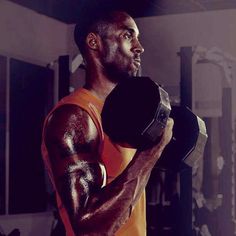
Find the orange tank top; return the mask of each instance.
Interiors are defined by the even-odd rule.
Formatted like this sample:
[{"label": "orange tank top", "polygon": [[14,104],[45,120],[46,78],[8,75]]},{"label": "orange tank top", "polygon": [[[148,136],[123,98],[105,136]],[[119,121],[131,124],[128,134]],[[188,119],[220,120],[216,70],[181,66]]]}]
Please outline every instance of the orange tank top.
[{"label": "orange tank top", "polygon": [[[132,159],[136,151],[135,149],[125,148],[111,142],[108,137],[104,134],[101,123],[101,116],[100,116],[103,106],[103,102],[101,101],[90,92],[84,88],[80,88],[68,96],[59,101],[58,103],[49,114],[45,120],[45,124],[49,116],[52,112],[60,106],[67,104],[74,104],[79,106],[85,110],[89,114],[93,121],[98,131],[101,141],[101,147],[100,152],[101,160],[104,164],[106,169],[107,179],[106,183],[109,183],[120,174],[126,167]],[[116,232],[115,236],[146,236],[146,224],[145,195],[145,191],[138,201],[133,209],[130,217],[126,223]],[[67,212],[56,189],[53,177],[51,166],[49,160],[47,149],[43,137],[42,144],[42,153],[45,165],[46,168],[54,188],[56,192],[58,209],[62,220],[66,230],[67,236],[73,236],[75,235],[72,229]]]}]

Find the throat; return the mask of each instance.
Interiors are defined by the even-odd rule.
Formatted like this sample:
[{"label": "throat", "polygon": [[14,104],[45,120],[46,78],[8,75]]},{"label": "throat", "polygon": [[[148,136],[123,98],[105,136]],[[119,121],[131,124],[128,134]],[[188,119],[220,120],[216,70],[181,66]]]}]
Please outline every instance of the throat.
[{"label": "throat", "polygon": [[116,85],[117,84],[111,83],[91,83],[91,84],[86,82],[84,86],[85,89],[89,90],[92,94],[98,98],[103,101],[105,101],[105,100],[108,95],[113,89]]}]

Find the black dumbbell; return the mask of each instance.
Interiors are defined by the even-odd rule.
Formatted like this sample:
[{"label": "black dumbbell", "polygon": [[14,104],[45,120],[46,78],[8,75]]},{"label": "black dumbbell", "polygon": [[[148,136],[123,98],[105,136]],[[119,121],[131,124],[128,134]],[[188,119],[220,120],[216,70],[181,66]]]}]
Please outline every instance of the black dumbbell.
[{"label": "black dumbbell", "polygon": [[206,127],[204,121],[193,113],[190,109],[186,107],[176,106],[172,106],[170,116],[174,120],[173,133],[173,137],[169,144],[166,147],[157,163],[156,167],[161,169],[165,169],[178,170],[183,167],[188,166],[193,167],[197,160],[202,157],[207,139]]},{"label": "black dumbbell", "polygon": [[101,116],[102,116],[102,123],[105,133],[115,142],[122,143],[126,143],[137,149],[146,149],[158,142],[165,126],[171,110],[168,93],[160,87],[148,77],[132,77],[118,84],[108,96],[105,101]]},{"label": "black dumbbell", "polygon": [[[157,164],[157,166],[163,169],[176,169],[181,163],[183,161],[192,166],[195,161],[194,157],[191,157],[191,161],[188,161],[188,156],[195,150],[199,150],[203,151],[206,139],[207,136],[200,135],[205,132],[200,130],[204,125],[203,121],[192,113],[189,109],[185,108],[175,107],[171,110],[171,108],[168,93],[164,90],[148,77],[132,77],[118,84],[108,96],[105,101],[102,113],[102,123],[104,131],[110,138],[113,142],[126,143],[135,148],[142,150],[149,148],[159,142],[161,136],[166,125],[167,120],[169,116],[173,117],[175,122],[173,130],[173,138],[166,148]],[[203,137],[204,141],[199,141],[199,137]],[[203,125],[199,128],[199,121]],[[182,137],[182,134],[186,134],[187,135]],[[202,145],[201,148],[196,145]],[[181,122],[181,117],[183,118]]]}]

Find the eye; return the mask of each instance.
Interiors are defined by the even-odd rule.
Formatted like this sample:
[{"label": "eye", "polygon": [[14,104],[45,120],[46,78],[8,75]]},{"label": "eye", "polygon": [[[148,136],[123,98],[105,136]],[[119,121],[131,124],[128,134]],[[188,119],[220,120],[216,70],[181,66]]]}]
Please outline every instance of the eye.
[{"label": "eye", "polygon": [[126,39],[132,39],[132,34],[129,32],[127,32],[122,36]]}]

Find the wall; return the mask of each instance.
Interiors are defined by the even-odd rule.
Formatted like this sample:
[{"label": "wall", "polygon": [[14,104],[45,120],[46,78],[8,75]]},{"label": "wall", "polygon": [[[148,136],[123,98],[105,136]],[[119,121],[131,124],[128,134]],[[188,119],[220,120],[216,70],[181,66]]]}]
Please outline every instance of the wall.
[{"label": "wall", "polygon": [[[45,65],[57,59],[58,56],[68,54],[69,49],[68,38],[68,25],[37,13],[6,0],[0,0],[0,54],[28,61],[29,62]],[[19,228],[22,236],[45,236],[50,235],[50,231],[52,226],[53,217],[51,212],[43,212],[45,213],[30,214],[10,215],[0,216],[0,232],[3,233],[8,234],[15,228]]]},{"label": "wall", "polygon": [[[176,88],[179,86],[180,78],[180,59],[177,54],[182,46],[194,46],[199,45],[209,49],[213,47],[217,47],[235,57],[236,57],[236,29],[235,25],[236,19],[236,11],[235,9],[225,10],[202,12],[184,14],[160,16],[156,17],[150,17],[135,19],[141,32],[140,39],[145,49],[142,59],[142,74],[150,76],[151,78],[159,83],[171,88]],[[233,63],[234,77],[234,100],[236,100],[236,94],[235,96],[236,87],[235,83],[236,77],[236,62]],[[233,106],[233,111],[236,116],[236,108]]]},{"label": "wall", "polygon": [[2,52],[11,55],[37,60],[41,62],[49,62],[53,61],[57,59],[59,55],[63,55],[68,53],[68,36],[67,38],[68,30],[68,25],[48,17],[44,16],[26,8],[20,6],[9,1],[1,0],[0,3],[0,53]]},{"label": "wall", "polygon": [[218,47],[227,52],[235,56],[236,56],[236,30],[235,26],[236,18],[236,10],[222,10],[220,11],[215,11],[203,12],[184,14],[142,18],[136,20],[141,32],[141,42],[143,43],[145,50],[143,57],[142,72],[149,75],[154,79],[162,83],[166,83],[174,85],[177,85],[179,81],[179,58],[176,53],[179,52],[181,46],[191,46],[200,45],[207,48]]},{"label": "wall", "polygon": [[29,214],[11,215],[13,216],[8,215],[4,216],[0,216],[0,233],[4,232],[7,236],[13,229],[17,228],[19,229],[22,236],[48,236],[50,235],[50,231],[52,227],[53,223],[53,219],[52,214],[51,212],[47,212],[43,213],[33,214]]}]

